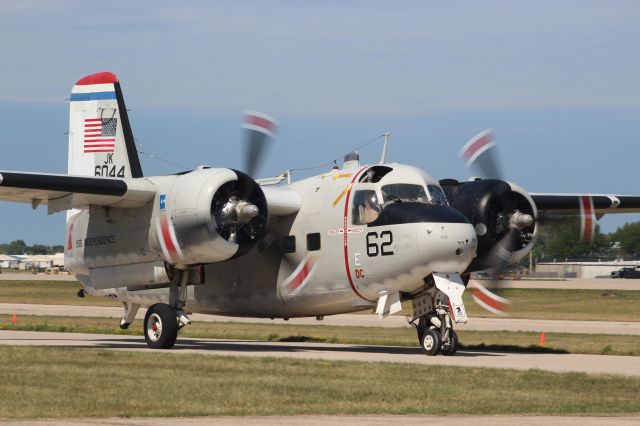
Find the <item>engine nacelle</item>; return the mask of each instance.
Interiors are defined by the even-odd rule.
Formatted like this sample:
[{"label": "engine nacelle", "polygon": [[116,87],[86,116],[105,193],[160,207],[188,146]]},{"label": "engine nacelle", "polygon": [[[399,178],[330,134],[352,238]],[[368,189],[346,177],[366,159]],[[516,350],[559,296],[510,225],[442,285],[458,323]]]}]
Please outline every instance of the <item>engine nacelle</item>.
[{"label": "engine nacelle", "polygon": [[465,215],[474,226],[478,239],[477,256],[465,272],[479,271],[503,266],[508,263],[514,263],[521,259],[532,249],[537,233],[537,210],[535,204],[527,192],[513,183],[494,179],[488,179],[465,182],[458,182],[454,180],[444,180],[440,182],[452,206]]},{"label": "engine nacelle", "polygon": [[247,253],[264,234],[268,222],[267,202],[260,185],[244,173],[229,169],[204,168],[174,177],[166,194],[159,193],[157,216],[156,246],[163,255],[164,260],[170,264],[181,266],[220,262]]}]

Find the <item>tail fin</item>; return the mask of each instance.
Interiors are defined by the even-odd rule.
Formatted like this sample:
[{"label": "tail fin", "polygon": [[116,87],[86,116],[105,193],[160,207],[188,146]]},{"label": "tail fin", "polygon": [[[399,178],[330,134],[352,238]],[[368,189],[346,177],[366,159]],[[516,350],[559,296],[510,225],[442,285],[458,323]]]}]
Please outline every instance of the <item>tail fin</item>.
[{"label": "tail fin", "polygon": [[137,178],[143,176],[119,81],[115,74],[108,72],[101,72],[81,78],[73,87],[70,99],[70,113],[68,174],[123,178]]}]

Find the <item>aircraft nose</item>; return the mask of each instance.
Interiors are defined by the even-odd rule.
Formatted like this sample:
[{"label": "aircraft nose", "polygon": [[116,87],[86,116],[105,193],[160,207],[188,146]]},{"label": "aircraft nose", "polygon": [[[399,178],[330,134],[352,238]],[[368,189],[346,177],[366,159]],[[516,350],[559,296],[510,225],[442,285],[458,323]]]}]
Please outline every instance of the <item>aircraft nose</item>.
[{"label": "aircraft nose", "polygon": [[388,205],[383,209],[382,213],[374,225],[414,224],[421,253],[421,257],[433,266],[433,270],[441,272],[463,272],[469,265],[476,255],[477,241],[476,232],[467,218],[460,211],[448,206],[437,206],[424,203],[398,203]]},{"label": "aircraft nose", "polygon": [[431,262],[435,271],[448,272],[463,272],[473,260],[476,255],[477,243],[477,237],[473,227],[468,221],[465,223],[459,222],[455,223],[449,222],[434,222],[426,223],[422,235],[421,242],[426,256]]}]

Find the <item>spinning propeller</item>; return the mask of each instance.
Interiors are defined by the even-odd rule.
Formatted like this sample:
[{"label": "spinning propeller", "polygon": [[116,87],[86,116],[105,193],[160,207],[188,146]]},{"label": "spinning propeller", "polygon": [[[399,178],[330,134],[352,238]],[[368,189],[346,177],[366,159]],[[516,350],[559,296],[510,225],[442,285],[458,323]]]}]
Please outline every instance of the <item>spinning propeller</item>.
[{"label": "spinning propeller", "polygon": [[[494,196],[493,204],[489,210],[494,207],[497,214],[489,214],[488,217],[495,218],[492,223],[487,225],[494,233],[497,238],[483,261],[483,265],[489,270],[492,278],[493,286],[498,286],[498,278],[504,269],[519,259],[513,255],[528,245],[532,240],[531,228],[542,219],[535,214],[528,214],[522,210],[523,204],[519,205],[516,199],[511,196],[512,192],[505,191],[503,195]],[[460,153],[467,166],[475,168],[484,179],[496,179],[504,181],[496,150],[496,144],[491,130],[485,130],[474,137],[463,147]],[[504,315],[506,311],[508,300],[494,294],[476,281],[472,281],[471,286],[474,299],[479,305],[494,313]],[[584,241],[592,241],[595,233],[595,218],[592,198],[584,195],[580,198],[581,214],[581,236]],[[482,224],[475,224],[479,240],[487,231],[487,227]]]}]

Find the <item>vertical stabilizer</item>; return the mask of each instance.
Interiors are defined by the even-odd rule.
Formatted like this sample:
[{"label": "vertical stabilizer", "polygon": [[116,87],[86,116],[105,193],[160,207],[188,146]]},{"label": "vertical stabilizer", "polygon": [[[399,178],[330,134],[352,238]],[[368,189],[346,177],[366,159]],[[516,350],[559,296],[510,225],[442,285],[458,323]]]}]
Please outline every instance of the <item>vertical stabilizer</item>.
[{"label": "vertical stabilizer", "polygon": [[70,116],[68,170],[68,174],[121,178],[142,177],[142,172],[121,89],[117,76],[109,72],[101,72],[81,78],[73,87],[70,99]]}]

